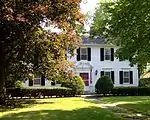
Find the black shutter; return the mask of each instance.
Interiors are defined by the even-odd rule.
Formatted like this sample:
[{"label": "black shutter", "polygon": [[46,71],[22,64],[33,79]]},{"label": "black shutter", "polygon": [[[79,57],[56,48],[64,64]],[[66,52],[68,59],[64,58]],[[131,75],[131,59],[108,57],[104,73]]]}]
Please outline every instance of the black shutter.
[{"label": "black shutter", "polygon": [[87,48],[88,50],[88,61],[91,61],[91,48]]},{"label": "black shutter", "polygon": [[77,51],[77,61],[80,61],[80,48],[78,48]]},{"label": "black shutter", "polygon": [[123,71],[120,71],[119,75],[120,77],[120,84],[123,84]]},{"label": "black shutter", "polygon": [[111,48],[111,61],[114,61],[114,48]]},{"label": "black shutter", "polygon": [[133,71],[130,71],[130,84],[133,84]]},{"label": "black shutter", "polygon": [[120,57],[119,59],[118,57],[119,61],[123,61]]},{"label": "black shutter", "polygon": [[33,86],[33,80],[29,78],[29,86]]},{"label": "black shutter", "polygon": [[41,77],[41,86],[45,86],[45,78],[43,74]]},{"label": "black shutter", "polygon": [[67,60],[67,52],[65,55],[65,60]]},{"label": "black shutter", "polygon": [[114,71],[111,71],[111,78],[114,85]]},{"label": "black shutter", "polygon": [[104,61],[104,48],[100,48],[100,60],[103,61]]},{"label": "black shutter", "polygon": [[101,77],[104,76],[104,71],[101,71]]}]

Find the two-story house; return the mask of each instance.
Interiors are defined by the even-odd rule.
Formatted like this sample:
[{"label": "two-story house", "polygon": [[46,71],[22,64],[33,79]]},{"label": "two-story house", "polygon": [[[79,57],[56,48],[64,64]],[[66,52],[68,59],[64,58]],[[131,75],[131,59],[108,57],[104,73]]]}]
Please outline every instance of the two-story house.
[{"label": "two-story house", "polygon": [[[138,69],[136,65],[132,67],[129,65],[129,61],[121,61],[114,56],[115,52],[115,51],[119,48],[115,46],[110,44],[106,44],[105,39],[99,37],[91,40],[87,37],[86,37],[84,38],[83,39],[83,43],[81,47],[80,45],[80,48],[76,50],[76,55],[70,58],[71,61],[75,62],[76,67],[74,70],[74,72],[82,77],[86,86],[85,91],[94,92],[95,90],[95,85],[99,77],[100,78],[102,76],[107,76],[111,78],[114,84],[114,86],[138,86]],[[57,84],[51,84],[54,83],[54,82],[46,80],[44,85],[42,86],[50,87],[48,86],[59,85]],[[32,86],[36,86],[41,85],[40,78],[36,78],[40,81],[35,84],[33,82]],[[28,86],[29,81],[26,81],[25,86]],[[37,80],[33,81],[36,82],[36,81]]]}]

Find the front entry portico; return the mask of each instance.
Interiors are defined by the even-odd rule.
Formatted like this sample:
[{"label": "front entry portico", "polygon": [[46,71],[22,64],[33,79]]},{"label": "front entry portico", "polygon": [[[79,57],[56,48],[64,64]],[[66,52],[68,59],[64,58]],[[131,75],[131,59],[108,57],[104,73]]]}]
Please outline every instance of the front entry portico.
[{"label": "front entry portico", "polygon": [[82,78],[85,84],[85,91],[92,91],[90,90],[92,83],[92,65],[90,63],[83,61],[82,61],[78,63],[76,69],[76,74],[80,75]]},{"label": "front entry portico", "polygon": [[90,81],[89,76],[90,78],[89,73],[80,73],[80,75],[82,78],[85,84],[85,91],[89,91]]}]

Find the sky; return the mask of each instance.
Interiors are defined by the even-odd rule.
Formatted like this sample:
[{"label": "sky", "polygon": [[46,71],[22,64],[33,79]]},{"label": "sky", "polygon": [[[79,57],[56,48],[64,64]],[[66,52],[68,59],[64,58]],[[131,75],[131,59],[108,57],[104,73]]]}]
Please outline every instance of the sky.
[{"label": "sky", "polygon": [[[82,0],[82,3],[80,4],[81,8],[81,12],[84,14],[90,13],[90,15],[93,15],[95,11],[95,10],[97,3],[101,0]],[[89,21],[88,19],[88,24],[85,24],[85,28],[88,32],[90,29],[90,24],[92,23],[92,19],[90,19]]]},{"label": "sky", "polygon": [[81,4],[81,9],[82,13],[86,14],[86,13],[90,11],[90,12],[94,11],[94,7],[95,8],[97,3],[99,3],[97,2],[101,0],[83,0]]}]

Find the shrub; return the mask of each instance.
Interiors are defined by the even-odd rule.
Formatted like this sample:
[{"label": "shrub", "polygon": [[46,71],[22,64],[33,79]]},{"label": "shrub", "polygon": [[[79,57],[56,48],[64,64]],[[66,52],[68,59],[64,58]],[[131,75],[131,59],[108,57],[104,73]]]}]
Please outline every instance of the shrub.
[{"label": "shrub", "polygon": [[96,84],[95,87],[96,93],[100,93],[105,94],[110,92],[113,87],[113,83],[111,79],[110,78],[106,76],[102,76],[102,77],[98,79]]},{"label": "shrub", "polygon": [[84,82],[80,76],[73,76],[72,78],[71,76],[69,80],[63,82],[61,86],[64,87],[71,88],[74,92],[75,90],[76,94],[83,94],[85,86]]},{"label": "shrub", "polygon": [[139,86],[142,87],[150,87],[150,78],[143,78],[139,80]]},{"label": "shrub", "polygon": [[23,82],[18,80],[15,82],[15,87],[18,88],[22,88],[23,86]]}]

